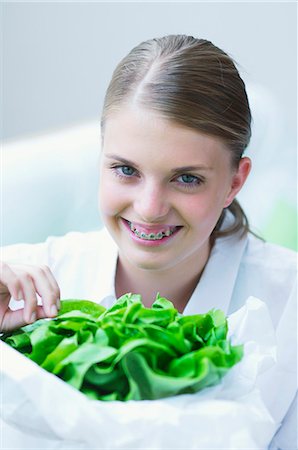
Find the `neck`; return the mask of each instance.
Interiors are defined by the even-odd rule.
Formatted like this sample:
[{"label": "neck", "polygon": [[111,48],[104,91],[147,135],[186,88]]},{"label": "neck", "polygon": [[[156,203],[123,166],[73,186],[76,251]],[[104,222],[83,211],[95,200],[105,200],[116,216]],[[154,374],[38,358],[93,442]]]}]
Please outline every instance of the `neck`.
[{"label": "neck", "polygon": [[116,278],[116,294],[117,298],[129,292],[141,294],[143,303],[146,307],[150,307],[154,301],[157,293],[171,301],[177,310],[182,313],[199,281],[209,257],[210,251],[210,245],[198,256],[197,254],[193,255],[192,260],[188,260],[170,268],[161,271],[147,270],[136,267],[120,255],[118,259]]}]

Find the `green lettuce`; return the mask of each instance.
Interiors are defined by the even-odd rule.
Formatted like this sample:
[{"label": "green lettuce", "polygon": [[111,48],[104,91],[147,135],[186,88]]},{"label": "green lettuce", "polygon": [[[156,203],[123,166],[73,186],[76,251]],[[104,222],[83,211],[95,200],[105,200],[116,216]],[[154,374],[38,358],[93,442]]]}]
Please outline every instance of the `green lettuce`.
[{"label": "green lettuce", "polygon": [[117,300],[109,310],[89,300],[63,300],[58,316],[53,319],[41,319],[14,332],[2,335],[1,339],[48,371],[52,373],[93,399],[106,401],[115,400],[123,401],[148,399],[152,400],[187,393],[194,393],[218,383],[228,370],[243,358],[243,345],[233,346],[227,337],[228,327],[226,317],[222,311],[213,309],[205,314],[183,316],[176,310],[171,302],[158,294],[151,308],[144,307],[141,296],[136,294],[126,294]]}]

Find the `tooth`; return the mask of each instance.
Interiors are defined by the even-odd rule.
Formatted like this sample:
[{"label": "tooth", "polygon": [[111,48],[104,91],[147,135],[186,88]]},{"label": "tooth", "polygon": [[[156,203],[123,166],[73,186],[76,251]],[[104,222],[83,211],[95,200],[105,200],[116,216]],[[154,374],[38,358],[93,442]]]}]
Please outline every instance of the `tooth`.
[{"label": "tooth", "polygon": [[129,222],[130,228],[134,233],[137,236],[142,239],[149,240],[159,240],[163,238],[164,236],[168,236],[167,237],[173,234],[175,230],[175,227],[171,229],[167,229],[166,231],[162,231],[157,233],[150,232],[152,233],[147,234],[138,230],[137,229],[131,222]]}]

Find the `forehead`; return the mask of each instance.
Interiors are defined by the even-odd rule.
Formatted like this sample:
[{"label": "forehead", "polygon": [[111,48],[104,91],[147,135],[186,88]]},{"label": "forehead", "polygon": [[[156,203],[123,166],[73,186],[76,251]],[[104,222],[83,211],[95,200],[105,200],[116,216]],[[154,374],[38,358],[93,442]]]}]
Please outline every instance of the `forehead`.
[{"label": "forehead", "polygon": [[172,159],[185,164],[191,164],[204,163],[210,165],[211,163],[215,164],[217,159],[229,160],[229,153],[224,144],[221,140],[215,137],[204,134],[197,131],[180,125],[172,121],[166,119],[154,112],[134,107],[127,107],[110,116],[105,125],[105,129],[103,139],[103,150],[104,154],[112,153],[128,159],[143,159],[145,163],[146,159],[150,160],[153,158],[158,159],[162,164],[170,163]]}]

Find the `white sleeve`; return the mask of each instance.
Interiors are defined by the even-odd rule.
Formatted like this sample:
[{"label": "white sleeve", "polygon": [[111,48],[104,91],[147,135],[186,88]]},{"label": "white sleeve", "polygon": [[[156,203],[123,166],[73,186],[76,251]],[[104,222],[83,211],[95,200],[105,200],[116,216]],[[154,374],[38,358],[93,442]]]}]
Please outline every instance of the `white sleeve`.
[{"label": "white sleeve", "polygon": [[[270,450],[298,450],[297,425],[297,333],[296,321],[297,301],[297,285],[295,284],[278,327],[277,332],[277,336],[281,342],[282,337],[287,338],[280,351],[281,361],[285,370],[283,379],[276,383],[279,385],[278,389],[282,390],[284,401],[291,394],[291,390],[290,386],[293,386],[293,400],[289,403],[289,407],[286,412],[281,422],[281,425],[273,438],[269,447]],[[283,382],[287,387],[280,386]]]},{"label": "white sleeve", "polygon": [[44,265],[50,265],[49,246],[53,238],[49,238],[43,243],[31,244],[24,243],[18,244],[14,244],[3,247],[0,250],[0,260],[7,263],[16,264]]},{"label": "white sleeve", "polygon": [[297,393],[285,417],[282,422],[281,426],[273,438],[269,446],[269,450],[297,450],[298,446],[297,427]]},{"label": "white sleeve", "polygon": [[258,382],[258,386],[262,393],[263,399],[267,407],[275,422],[280,425],[273,438],[269,447],[270,450],[297,450],[298,446],[297,437],[297,324],[296,320],[297,314],[297,287],[295,283],[288,299],[285,298],[285,306],[276,330],[276,336],[277,350],[276,354],[277,360],[275,365],[270,369],[262,374]]},{"label": "white sleeve", "polygon": [[108,295],[110,295],[111,288],[110,287],[114,282],[113,274],[116,266],[117,250],[114,245],[107,236],[105,230],[87,232],[70,232],[63,236],[50,236],[45,242],[36,244],[14,244],[0,249],[0,260],[13,264],[26,264],[38,266],[43,265],[47,265],[50,269],[57,282],[60,289],[62,299],[75,298],[87,299],[98,301]]}]

